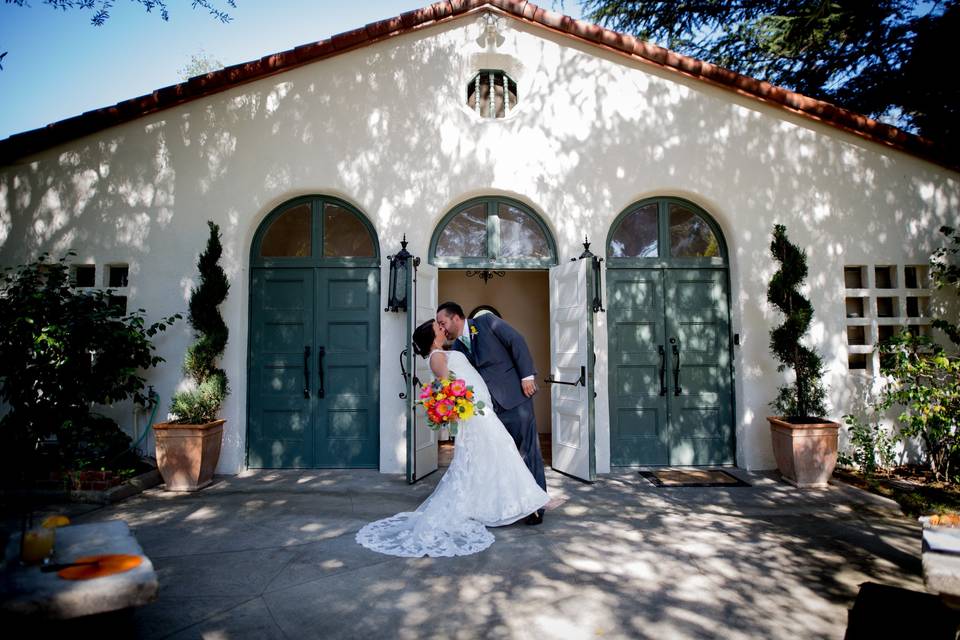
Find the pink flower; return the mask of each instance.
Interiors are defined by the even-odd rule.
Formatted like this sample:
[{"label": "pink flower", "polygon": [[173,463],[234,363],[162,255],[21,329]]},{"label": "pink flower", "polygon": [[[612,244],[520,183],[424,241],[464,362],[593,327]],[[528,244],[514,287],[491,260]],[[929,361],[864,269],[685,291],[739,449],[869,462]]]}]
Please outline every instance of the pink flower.
[{"label": "pink flower", "polygon": [[465,380],[459,379],[452,382],[449,387],[451,395],[458,397],[463,397],[466,393],[466,385]]}]

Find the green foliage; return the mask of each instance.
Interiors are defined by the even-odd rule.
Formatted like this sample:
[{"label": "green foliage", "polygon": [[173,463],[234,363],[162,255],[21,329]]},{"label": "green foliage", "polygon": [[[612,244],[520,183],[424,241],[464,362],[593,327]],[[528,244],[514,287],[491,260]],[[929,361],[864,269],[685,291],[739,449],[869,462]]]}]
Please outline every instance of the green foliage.
[{"label": "green foliage", "polygon": [[813,306],[798,290],[808,274],[806,254],[788,240],[785,226],[777,224],[774,229],[770,250],[773,257],[781,266],[772,277],[768,287],[767,300],[785,315],[784,323],[770,331],[770,350],[779,361],[778,371],[782,372],[789,367],[795,372],[794,384],[780,387],[777,399],[771,404],[779,414],[794,421],[803,421],[820,416],[826,412],[824,404],[825,391],[821,382],[823,367],[820,356],[813,350],[803,345],[801,341],[808,329],[813,316]]},{"label": "green foliage", "polygon": [[850,453],[839,453],[838,460],[841,465],[855,467],[866,476],[870,476],[891,466],[894,460],[894,445],[895,439],[881,427],[878,421],[874,420],[869,423],[858,416],[848,414],[843,417],[844,422],[847,426],[850,439],[851,449]]},{"label": "green foliage", "polygon": [[937,479],[949,480],[951,476],[951,460],[960,453],[960,357],[956,354],[948,354],[945,349],[926,336],[915,336],[906,330],[880,345],[881,371],[888,379],[881,392],[880,409],[900,406],[903,410],[898,419],[901,424],[900,437],[917,437],[924,443],[930,468]]},{"label": "green foliage", "polygon": [[[915,335],[906,330],[879,345],[881,370],[887,379],[881,395],[880,409],[887,409],[896,406],[902,409],[898,419],[901,424],[900,437],[918,437],[925,447],[929,466],[937,479],[952,481],[954,475],[951,468],[960,455],[960,356],[955,349],[951,352],[927,336]],[[932,285],[937,289],[951,289],[960,294],[960,269],[955,258],[960,252],[960,233],[951,227],[944,226],[939,229],[948,244],[935,250],[930,259]],[[960,345],[957,324],[944,318],[933,318],[932,325],[944,331],[955,345]]]},{"label": "green foliage", "polygon": [[[933,286],[937,289],[953,289],[956,294],[960,295],[960,263],[958,259],[960,255],[960,231],[948,226],[942,226],[939,230],[946,238],[947,246],[938,248],[932,255],[930,261],[930,273]],[[933,326],[943,331],[954,344],[960,346],[960,327],[956,322],[952,322],[944,318],[935,318],[932,322]]]},{"label": "green foliage", "polygon": [[130,398],[143,406],[149,400],[143,393],[145,381],[140,372],[161,363],[163,358],[156,356],[150,339],[181,316],[175,315],[146,326],[142,309],[124,316],[119,315],[108,290],[81,291],[71,287],[68,255],[53,263],[45,253],[35,262],[4,270],[0,290],[0,398],[10,409],[0,422],[8,464],[27,463],[38,440],[56,437],[63,455],[69,460],[96,457],[105,451],[113,451],[121,434],[113,421],[90,414],[92,404],[110,404]]},{"label": "green foliage", "polygon": [[188,321],[195,331],[196,342],[187,350],[184,365],[185,372],[192,378],[194,385],[192,389],[175,394],[172,400],[171,411],[181,423],[200,424],[215,420],[222,404],[229,392],[228,379],[224,370],[218,368],[217,362],[225,350],[228,338],[228,329],[219,311],[219,306],[225,299],[229,290],[229,282],[219,262],[222,252],[218,225],[208,220],[210,233],[205,251],[200,256],[197,264],[200,277],[200,285],[191,290]]},{"label": "green foliage", "polygon": [[960,84],[942,81],[942,52],[952,49],[953,41],[960,28],[960,3],[954,0],[923,4],[910,0],[877,0],[869,3],[858,0],[758,0],[746,3],[736,0],[581,0],[585,15],[596,22],[753,77],[878,118],[886,118],[901,127],[913,128],[948,149],[960,140]]},{"label": "green foliage", "polygon": [[200,53],[192,54],[188,63],[176,71],[181,80],[186,81],[193,77],[203,75],[224,68],[224,64],[217,58],[201,49]]}]

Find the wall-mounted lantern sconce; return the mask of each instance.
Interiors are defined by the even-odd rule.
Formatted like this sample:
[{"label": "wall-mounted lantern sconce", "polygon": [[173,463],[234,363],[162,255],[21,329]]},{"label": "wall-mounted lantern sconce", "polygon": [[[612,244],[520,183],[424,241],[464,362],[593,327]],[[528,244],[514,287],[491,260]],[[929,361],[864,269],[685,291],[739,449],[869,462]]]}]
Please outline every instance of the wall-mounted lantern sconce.
[{"label": "wall-mounted lantern sconce", "polygon": [[408,300],[410,279],[410,272],[412,267],[413,257],[406,249],[408,243],[404,235],[401,243],[402,247],[398,253],[388,257],[390,264],[388,291],[388,305],[384,310],[388,312],[406,312],[408,308]]},{"label": "wall-mounted lantern sconce", "polygon": [[591,266],[593,282],[593,296],[592,309],[594,313],[598,312],[605,312],[602,302],[601,263],[604,258],[599,258],[589,250],[590,242],[585,235],[584,250],[578,259],[589,259],[591,262]]}]

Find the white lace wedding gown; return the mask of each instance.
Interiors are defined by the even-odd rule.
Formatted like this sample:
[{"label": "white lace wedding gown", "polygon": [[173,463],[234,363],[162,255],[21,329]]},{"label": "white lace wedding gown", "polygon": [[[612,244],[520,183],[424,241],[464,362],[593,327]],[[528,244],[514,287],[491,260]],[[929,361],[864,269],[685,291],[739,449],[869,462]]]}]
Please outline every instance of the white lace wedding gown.
[{"label": "white lace wedding gown", "polygon": [[486,528],[511,524],[545,506],[549,499],[547,493],[540,488],[524,463],[511,436],[495,413],[488,390],[482,378],[461,352],[447,351],[448,368],[474,389],[476,399],[485,402],[484,415],[476,415],[460,425],[452,461],[433,493],[413,512],[404,512],[366,525],[356,534],[356,541],[368,549],[390,555],[406,557],[469,555],[484,550],[494,542],[494,536]]}]

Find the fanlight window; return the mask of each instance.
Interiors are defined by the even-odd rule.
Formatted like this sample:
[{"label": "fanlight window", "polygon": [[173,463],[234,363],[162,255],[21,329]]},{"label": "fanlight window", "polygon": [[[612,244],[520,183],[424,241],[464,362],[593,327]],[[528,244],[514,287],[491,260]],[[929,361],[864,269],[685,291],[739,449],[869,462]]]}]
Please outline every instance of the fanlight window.
[{"label": "fanlight window", "polygon": [[[285,206],[285,210],[275,216],[262,236],[259,254],[261,258],[309,258],[315,256],[325,258],[368,258],[377,257],[373,237],[358,213],[338,201],[317,197],[305,200],[300,199]],[[317,229],[321,237],[316,241]]]},{"label": "fanlight window", "polygon": [[669,205],[670,225],[670,248],[672,257],[720,257],[719,245],[715,235],[706,221],[699,215],[687,207],[672,203]]},{"label": "fanlight window", "polygon": [[312,215],[310,203],[305,203],[294,207],[284,212],[271,224],[266,233],[261,244],[261,257],[311,257],[312,221]]},{"label": "fanlight window", "polygon": [[461,205],[445,218],[435,235],[432,252],[437,264],[448,266],[463,265],[496,264],[522,266],[548,266],[556,263],[556,250],[545,226],[533,212],[520,203],[499,198],[481,198]]},{"label": "fanlight window", "polygon": [[[721,243],[704,213],[692,205],[670,199],[658,199],[640,203],[627,210],[621,217],[610,238],[608,253],[610,258],[723,258]],[[668,247],[668,255],[661,250],[664,246]]]},{"label": "fanlight window", "polygon": [[625,216],[611,239],[609,257],[630,257],[653,258],[659,256],[658,229],[658,208],[656,203],[649,203],[636,209]]},{"label": "fanlight window", "polygon": [[471,79],[466,89],[467,106],[483,118],[504,118],[518,103],[517,85],[505,72],[497,70],[483,70]]}]

